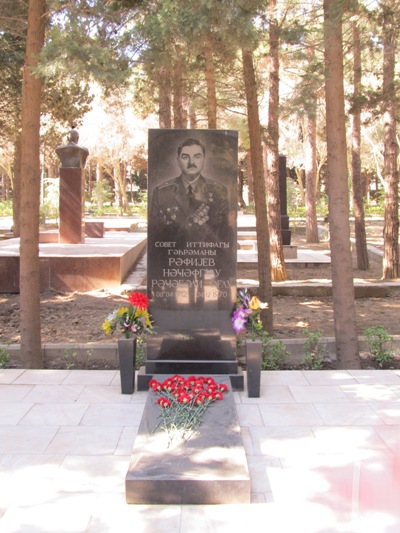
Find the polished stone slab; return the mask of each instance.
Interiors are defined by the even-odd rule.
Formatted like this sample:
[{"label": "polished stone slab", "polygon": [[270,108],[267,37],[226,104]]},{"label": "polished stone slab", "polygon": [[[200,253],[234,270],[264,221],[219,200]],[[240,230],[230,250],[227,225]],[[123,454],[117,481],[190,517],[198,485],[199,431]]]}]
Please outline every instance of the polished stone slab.
[{"label": "polished stone slab", "polygon": [[[102,239],[87,237],[83,244],[62,244],[54,242],[41,243],[39,247],[40,279],[41,291],[51,290],[87,292],[93,290],[115,287],[121,285],[146,248],[146,234],[140,233],[119,232],[106,234]],[[0,242],[0,293],[19,293],[19,252],[20,242],[18,238]]]},{"label": "polished stone slab", "polygon": [[157,327],[157,335],[149,339],[147,345],[146,374],[197,373],[238,374],[236,358],[236,338],[231,321],[231,314],[236,302],[237,254],[237,176],[238,132],[230,130],[182,130],[150,129],[149,133],[148,182],[149,187],[147,285],[151,311]]},{"label": "polished stone slab", "polygon": [[[126,478],[126,501],[131,504],[201,504],[250,503],[250,477],[233,395],[231,391],[224,395],[224,400],[213,403],[206,412],[198,432],[189,439],[185,444],[177,443],[170,444],[168,434],[159,427],[160,419],[160,408],[157,403],[158,396],[154,392],[149,392],[140,426],[138,435],[135,441],[130,464]],[[229,379],[225,376],[215,380],[229,384]],[[155,376],[160,381],[166,377]]]},{"label": "polished stone slab", "polygon": [[84,237],[83,211],[84,203],[84,190],[83,169],[79,168],[60,168],[60,190],[59,213],[59,242],[63,244],[79,244],[83,243]]}]

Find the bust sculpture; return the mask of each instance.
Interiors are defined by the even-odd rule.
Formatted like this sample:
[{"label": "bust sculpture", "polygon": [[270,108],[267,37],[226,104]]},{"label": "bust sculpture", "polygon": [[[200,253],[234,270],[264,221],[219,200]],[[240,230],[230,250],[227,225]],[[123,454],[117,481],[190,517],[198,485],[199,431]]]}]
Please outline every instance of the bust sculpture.
[{"label": "bust sculpture", "polygon": [[77,130],[73,129],[69,131],[68,138],[69,142],[65,145],[57,147],[55,150],[61,162],[61,166],[64,168],[84,168],[85,166],[86,160],[89,154],[89,150],[86,148],[78,146],[79,136]]}]

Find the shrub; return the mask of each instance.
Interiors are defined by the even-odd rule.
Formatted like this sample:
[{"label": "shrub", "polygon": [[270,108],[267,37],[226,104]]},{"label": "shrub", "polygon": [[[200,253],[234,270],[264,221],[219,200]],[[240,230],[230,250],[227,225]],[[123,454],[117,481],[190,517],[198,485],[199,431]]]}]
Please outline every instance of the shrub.
[{"label": "shrub", "polygon": [[11,359],[9,354],[5,348],[0,348],[0,369],[3,369],[8,367],[10,360]]},{"label": "shrub", "polygon": [[312,370],[317,370],[323,367],[324,360],[327,353],[327,347],[326,343],[321,343],[321,339],[322,333],[319,329],[316,332],[306,331],[305,332],[307,339],[304,345],[305,357],[303,360],[302,365],[305,369]]},{"label": "shrub", "polygon": [[267,339],[265,338],[263,342],[262,359],[261,366],[262,370],[278,370],[283,368],[286,363],[286,360],[290,353],[286,348],[285,344],[279,339],[276,343],[272,343],[272,338]]},{"label": "shrub", "polygon": [[394,359],[393,338],[385,329],[382,325],[377,326],[371,326],[365,329],[364,332],[369,349],[373,358],[376,362],[379,368],[381,368]]},{"label": "shrub", "polygon": [[5,201],[0,201],[0,216],[8,217],[13,216],[13,204],[12,200],[3,200]]}]

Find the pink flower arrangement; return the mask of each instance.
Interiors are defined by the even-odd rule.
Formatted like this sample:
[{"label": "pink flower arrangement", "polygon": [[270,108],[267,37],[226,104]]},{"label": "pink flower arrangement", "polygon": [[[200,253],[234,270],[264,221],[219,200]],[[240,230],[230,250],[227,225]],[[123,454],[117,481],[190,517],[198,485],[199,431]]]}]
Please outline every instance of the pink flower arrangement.
[{"label": "pink flower arrangement", "polygon": [[255,295],[251,297],[246,288],[238,292],[238,305],[232,316],[232,324],[233,328],[237,334],[242,332],[249,331],[252,336],[256,336],[256,334],[261,332],[263,327],[260,316],[261,310],[267,308],[269,304],[261,302]]}]

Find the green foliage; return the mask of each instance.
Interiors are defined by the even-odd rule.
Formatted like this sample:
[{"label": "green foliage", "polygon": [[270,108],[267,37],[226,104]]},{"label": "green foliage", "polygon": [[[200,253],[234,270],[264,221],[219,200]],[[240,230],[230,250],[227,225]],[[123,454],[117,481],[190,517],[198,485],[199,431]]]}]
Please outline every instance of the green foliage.
[{"label": "green foliage", "polygon": [[305,357],[302,362],[303,367],[308,370],[317,370],[323,368],[324,359],[327,353],[327,347],[326,343],[322,343],[321,340],[322,333],[319,329],[316,332],[306,331],[305,332],[307,339],[304,345]]},{"label": "green foliage", "polygon": [[108,205],[104,205],[103,207],[99,208],[95,206],[91,206],[90,209],[90,214],[94,216],[120,216],[121,214],[121,210],[118,206]]},{"label": "green foliage", "polygon": [[135,194],[135,202],[133,206],[131,206],[131,212],[135,214],[137,214],[143,217],[143,218],[147,218],[148,196],[148,192],[146,189],[145,191],[141,191]]},{"label": "green foliage", "polygon": [[22,69],[24,64],[25,52],[25,43],[27,22],[28,3],[21,0],[13,0],[15,1],[0,2],[0,20],[1,24],[0,39],[0,70],[1,74],[0,95],[0,137],[2,145],[4,140],[8,141],[13,137],[14,133],[15,122],[19,120],[21,105],[22,81]]},{"label": "green foliage", "polygon": [[68,127],[77,127],[83,116],[92,109],[90,105],[94,98],[90,93],[89,84],[82,82],[78,79],[72,77],[68,79],[46,78],[43,94],[42,107],[42,112],[46,112],[51,116],[53,120]]},{"label": "green foliage", "polygon": [[136,350],[135,367],[136,370],[140,370],[141,366],[143,366],[145,362],[146,358],[146,344],[145,339],[139,337],[137,340]]},{"label": "green foliage", "polygon": [[380,326],[370,326],[364,330],[364,334],[371,353],[379,368],[383,368],[387,364],[391,362],[394,358],[393,337],[387,332],[383,326],[379,325]]},{"label": "green foliage", "polygon": [[305,218],[306,216],[306,207],[303,205],[289,205],[288,208],[288,213],[291,218]]},{"label": "green foliage", "polygon": [[384,206],[384,202],[382,201],[378,201],[378,203],[374,204],[366,204],[364,207],[364,213],[366,217],[371,216],[384,216],[385,207]]},{"label": "green foliage", "polygon": [[7,368],[11,359],[11,358],[8,352],[5,348],[1,347],[0,350],[0,369],[2,369]]},{"label": "green foliage", "polygon": [[[295,204],[289,202],[288,209],[288,213],[290,217],[295,218],[306,218],[306,207],[296,202]],[[317,216],[320,217],[324,217],[328,215],[328,203],[326,195],[321,195],[320,201],[316,204]]]},{"label": "green foliage", "polygon": [[73,348],[64,350],[64,356],[65,364],[67,369],[77,368],[82,369],[89,369],[89,362],[92,355],[92,350],[77,350]]},{"label": "green foliage", "polygon": [[12,200],[7,200],[0,202],[0,216],[5,217],[9,217],[13,215],[13,204]]},{"label": "green foliage", "polygon": [[110,208],[107,204],[112,202],[114,198],[114,194],[112,188],[110,184],[107,180],[98,180],[92,190],[91,203],[91,208],[96,216],[104,214],[104,208],[106,208],[108,213]]},{"label": "green foliage", "polygon": [[57,219],[58,215],[58,209],[53,206],[50,202],[47,201],[40,205],[40,223],[41,225],[45,225],[47,220],[52,219]]},{"label": "green foliage", "polygon": [[290,356],[290,352],[286,348],[285,344],[280,340],[274,343],[272,337],[270,337],[266,331],[262,337],[262,361],[261,366],[262,370],[278,370],[283,368],[286,362],[287,357]]},{"label": "green foliage", "polygon": [[47,179],[44,183],[44,199],[40,207],[40,222],[43,226],[48,219],[58,219],[59,213],[59,179]]},{"label": "green foliage", "polygon": [[254,215],[255,213],[255,207],[254,203],[252,203],[247,206],[243,208],[243,209],[244,214],[250,214]]}]

